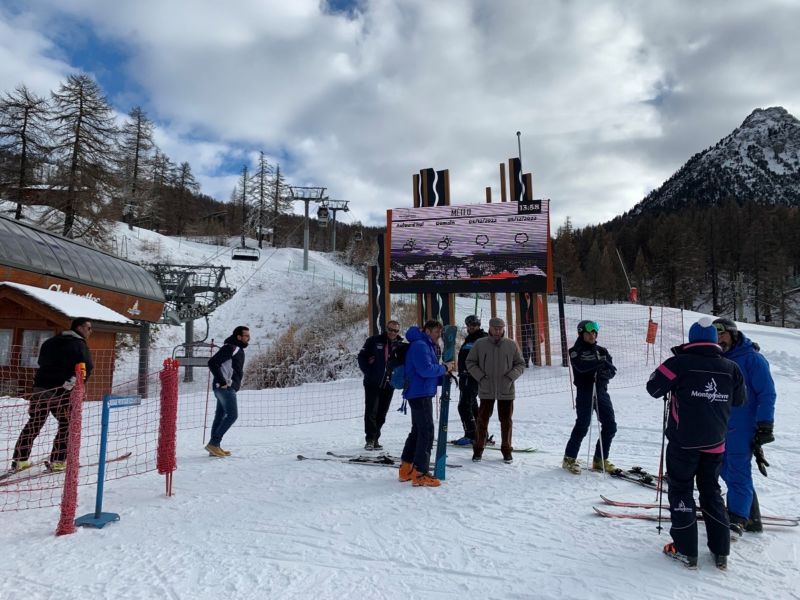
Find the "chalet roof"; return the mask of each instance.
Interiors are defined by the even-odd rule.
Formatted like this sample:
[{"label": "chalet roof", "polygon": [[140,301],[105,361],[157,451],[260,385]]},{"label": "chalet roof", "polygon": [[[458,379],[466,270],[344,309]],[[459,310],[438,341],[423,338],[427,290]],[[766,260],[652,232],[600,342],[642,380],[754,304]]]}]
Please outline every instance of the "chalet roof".
[{"label": "chalet roof", "polygon": [[49,306],[55,310],[72,319],[80,317],[85,317],[95,321],[111,323],[133,324],[130,319],[86,297],[68,293],[49,290],[32,286],[5,281],[0,281],[0,290],[7,287],[14,289]]},{"label": "chalet roof", "polygon": [[58,235],[41,228],[0,215],[0,264],[40,274],[47,275],[141,298],[164,302],[164,295],[157,281],[141,266],[108,253]]}]

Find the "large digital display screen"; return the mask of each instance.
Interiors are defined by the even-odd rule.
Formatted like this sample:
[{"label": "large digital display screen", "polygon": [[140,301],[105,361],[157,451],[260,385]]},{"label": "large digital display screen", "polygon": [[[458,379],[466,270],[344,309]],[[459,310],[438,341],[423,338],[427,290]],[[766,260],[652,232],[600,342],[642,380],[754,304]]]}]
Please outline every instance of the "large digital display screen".
[{"label": "large digital display screen", "polygon": [[547,265],[548,259],[549,200],[539,200],[542,210],[536,214],[518,214],[518,202],[394,209],[387,211],[390,291],[398,293],[419,292],[526,292],[543,293],[548,291]]}]

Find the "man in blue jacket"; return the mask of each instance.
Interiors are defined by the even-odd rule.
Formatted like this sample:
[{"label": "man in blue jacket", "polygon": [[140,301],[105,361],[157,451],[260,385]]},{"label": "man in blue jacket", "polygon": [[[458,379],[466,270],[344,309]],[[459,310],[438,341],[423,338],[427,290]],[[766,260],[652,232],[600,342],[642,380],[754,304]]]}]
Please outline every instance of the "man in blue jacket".
[{"label": "man in blue jacket", "polygon": [[221,442],[224,435],[238,418],[237,393],[241,386],[245,356],[244,350],[248,345],[250,337],[249,328],[242,326],[237,326],[218,351],[207,362],[213,378],[213,391],[217,401],[215,416],[211,429],[210,441],[205,448],[211,456],[222,457],[230,456],[230,452],[221,448]]},{"label": "man in blue jacket", "polygon": [[746,405],[733,409],[730,416],[727,441],[722,470],[722,477],[728,487],[727,502],[731,522],[740,528],[760,533],[762,527],[759,505],[753,484],[751,464],[754,448],[759,450],[762,445],[774,441],[773,428],[776,393],[768,362],[751,340],[743,334],[732,320],[720,317],[714,321],[725,356],[739,365],[745,379],[748,399]]},{"label": "man in blue jacket", "polygon": [[746,399],[743,375],[735,363],[722,357],[722,349],[717,343],[717,332],[710,317],[703,317],[689,329],[689,343],[672,349],[675,356],[670,357],[652,373],[646,387],[651,396],[659,398],[669,395],[669,412],[666,430],[668,441],[666,459],[672,542],[665,545],[663,551],[666,555],[683,563],[690,568],[697,568],[698,540],[694,486],[696,480],[707,536],[707,544],[719,569],[726,569],[730,545],[729,521],[718,483],[726,441],[727,425],[732,407],[741,406]]},{"label": "man in blue jacket", "polygon": [[395,390],[386,380],[386,364],[394,349],[404,341],[400,333],[400,324],[393,320],[387,323],[385,332],[367,338],[358,355],[358,365],[364,376],[363,381],[365,396],[364,428],[365,432],[365,450],[379,450],[383,449],[379,442],[382,428]]},{"label": "man in blue jacket", "polygon": [[407,438],[401,457],[399,481],[412,481],[413,486],[437,487],[442,483],[430,474],[429,469],[434,432],[432,399],[443,375],[456,370],[453,362],[440,365],[437,357],[436,348],[442,333],[442,324],[434,320],[429,320],[423,326],[422,330],[415,326],[409,327],[406,336],[411,345],[406,353],[405,366],[405,374],[409,384],[403,393],[411,409],[412,428]]}]

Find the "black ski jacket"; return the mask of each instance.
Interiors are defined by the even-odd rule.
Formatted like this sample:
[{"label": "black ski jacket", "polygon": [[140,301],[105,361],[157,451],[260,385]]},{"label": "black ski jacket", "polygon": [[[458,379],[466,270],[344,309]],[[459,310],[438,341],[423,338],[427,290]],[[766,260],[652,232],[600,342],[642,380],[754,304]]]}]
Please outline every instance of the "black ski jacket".
[{"label": "black ski jacket", "polygon": [[227,386],[236,391],[240,389],[243,376],[243,368],[245,360],[245,354],[244,349],[248,345],[232,335],[227,338],[221,348],[208,360],[208,366],[213,377],[213,387],[218,388],[223,386]]},{"label": "black ski jacket", "polygon": [[363,381],[366,384],[371,384],[375,386],[379,386],[383,383],[386,373],[386,363],[393,350],[403,342],[404,338],[398,335],[394,342],[390,342],[387,335],[384,333],[368,337],[358,354],[358,365],[364,376]]},{"label": "black ski jacket", "polygon": [[592,386],[595,381],[599,382],[603,381],[606,383],[616,375],[616,368],[613,364],[613,360],[607,349],[597,344],[589,344],[579,337],[569,351],[570,361],[572,366],[574,383],[579,389]]},{"label": "black ski jacket", "polygon": [[82,361],[86,366],[87,380],[93,369],[92,358],[85,339],[77,333],[71,330],[66,330],[60,334],[48,339],[41,345],[38,360],[39,367],[34,376],[34,387],[49,389],[60,387],[75,374],[75,366]]},{"label": "black ski jacket", "polygon": [[687,450],[720,450],[726,438],[731,407],[744,405],[746,398],[746,390],[743,376],[737,364],[722,357],[722,349],[716,344],[708,342],[695,342],[672,348],[674,355],[661,364],[651,375],[646,387],[651,396],[658,398],[670,394],[670,407],[666,435],[670,441]]},{"label": "black ski jacket", "polygon": [[459,386],[462,391],[468,382],[477,386],[477,382],[469,373],[466,366],[466,358],[474,344],[479,339],[488,336],[488,333],[481,328],[467,336],[459,351],[457,361],[459,380]]}]

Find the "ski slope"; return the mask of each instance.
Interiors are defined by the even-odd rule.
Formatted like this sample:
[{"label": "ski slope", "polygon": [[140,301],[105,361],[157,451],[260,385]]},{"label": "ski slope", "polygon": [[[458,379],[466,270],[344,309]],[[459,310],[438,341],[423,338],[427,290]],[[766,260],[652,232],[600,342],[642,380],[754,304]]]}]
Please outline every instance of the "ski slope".
[{"label": "ski slope", "polygon": [[[55,538],[56,509],[0,513],[0,596],[3,600],[142,599],[369,599],[724,598],[799,598],[800,530],[771,529],[760,535],[750,534],[733,544],[728,573],[714,568],[700,527],[701,568],[691,573],[659,552],[670,536],[650,522],[602,519],[592,513],[602,494],[618,500],[654,501],[653,491],[592,472],[575,477],[558,468],[574,418],[569,391],[516,400],[514,416],[514,445],[539,448],[535,454],[517,454],[512,465],[505,465],[499,452],[486,452],[482,463],[472,464],[469,450],[450,448],[447,462],[463,465],[449,471],[440,489],[416,488],[398,482],[396,469],[298,460],[295,455],[324,456],[327,451],[362,453],[363,433],[361,419],[268,428],[232,428],[224,442],[234,455],[223,460],[206,456],[200,430],[180,433],[173,497],[165,498],[163,477],[150,474],[108,482],[103,509],[120,513],[121,520],[101,530],[81,530],[70,536]],[[300,308],[310,311],[331,286],[293,274],[288,262],[302,260],[301,250],[265,250],[259,263],[233,265],[227,281],[242,291],[216,313],[210,324],[215,338],[243,322],[254,328],[253,340],[267,344]],[[794,399],[800,376],[800,333],[742,323],[741,330],[761,344],[777,384],[776,442],[764,448],[771,465],[768,478],[755,475],[763,512],[798,515],[797,482],[800,477],[800,406]],[[611,390],[619,427],[610,458],[619,465],[658,470],[662,403],[648,396],[642,387]],[[396,396],[381,438],[387,452],[399,455],[411,418],[396,411],[401,401]],[[210,257],[220,249],[160,238],[161,255],[176,263]],[[619,364],[643,362],[642,348],[609,348]],[[592,308],[601,324],[614,322],[619,305]],[[82,488],[78,515],[94,509],[94,490]],[[164,328],[158,345],[182,341],[181,329]],[[451,406],[450,437],[461,433],[455,403]],[[363,394],[359,379],[342,382],[357,399]],[[331,269],[345,269],[314,252],[311,259]],[[475,308],[466,298],[458,303],[459,319]],[[148,243],[135,251],[143,258],[156,244]],[[540,369],[528,369],[523,378],[536,378]],[[495,415],[489,432],[500,434]],[[142,230],[138,239],[158,235]],[[686,312],[687,325],[698,315]],[[585,441],[579,459],[586,460]]]}]

